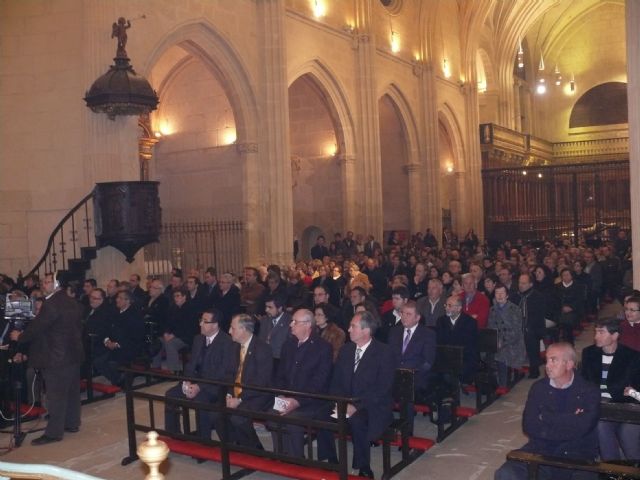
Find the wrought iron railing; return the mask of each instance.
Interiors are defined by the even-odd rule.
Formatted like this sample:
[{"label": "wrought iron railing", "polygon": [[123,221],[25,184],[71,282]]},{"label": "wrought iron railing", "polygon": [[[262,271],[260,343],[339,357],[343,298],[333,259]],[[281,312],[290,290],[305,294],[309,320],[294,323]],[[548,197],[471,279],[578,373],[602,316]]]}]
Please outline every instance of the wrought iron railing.
[{"label": "wrought iron railing", "polygon": [[162,225],[159,243],[150,244],[144,247],[145,269],[147,274],[165,280],[169,279],[172,268],[181,268],[186,275],[191,270],[197,270],[201,273],[209,267],[216,267],[218,273],[227,272],[240,273],[244,265],[244,241],[245,227],[243,222],[238,220],[210,220],[171,222]]},{"label": "wrought iron railing", "polygon": [[69,262],[75,260],[86,261],[86,249],[96,249],[94,229],[93,205],[89,205],[93,198],[93,191],[87,195],[65,215],[52,232],[49,238],[43,255],[27,275],[35,274],[39,276],[43,274],[69,269]]}]

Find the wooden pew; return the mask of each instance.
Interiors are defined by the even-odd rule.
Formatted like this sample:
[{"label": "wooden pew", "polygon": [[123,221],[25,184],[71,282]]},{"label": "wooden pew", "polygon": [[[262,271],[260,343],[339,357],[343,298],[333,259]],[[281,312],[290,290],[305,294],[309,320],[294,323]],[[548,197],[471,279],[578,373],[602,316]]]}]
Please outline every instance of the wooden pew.
[{"label": "wooden pew", "polygon": [[[528,466],[529,480],[537,480],[538,468],[542,465],[577,470],[587,471],[610,476],[610,478],[625,479],[640,479],[640,469],[637,461],[635,466],[626,464],[622,462],[592,462],[556,457],[539,455],[518,450],[507,453],[507,459],[526,463]],[[600,420],[616,422],[640,424],[640,404],[624,403],[602,403],[600,407]]]}]

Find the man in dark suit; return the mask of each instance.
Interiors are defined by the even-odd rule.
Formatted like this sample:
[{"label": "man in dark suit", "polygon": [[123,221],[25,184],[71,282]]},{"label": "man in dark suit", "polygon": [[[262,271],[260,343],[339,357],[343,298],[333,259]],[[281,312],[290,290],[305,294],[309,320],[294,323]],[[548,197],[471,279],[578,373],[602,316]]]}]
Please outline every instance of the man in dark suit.
[{"label": "man in dark suit", "polygon": [[[394,356],[396,368],[401,368],[414,370],[414,381],[415,397],[420,400],[426,396],[428,375],[435,361],[436,347],[436,334],[432,329],[420,324],[420,315],[417,310],[416,303],[411,299],[402,307],[401,325],[397,325],[392,328],[389,335],[389,345]],[[409,433],[413,435],[413,422],[415,414],[412,402],[408,405]]]},{"label": "man in dark suit", "polygon": [[140,283],[141,283],[141,279],[140,275],[134,273],[130,275],[129,284],[130,282],[130,290],[133,296],[134,302],[137,308],[141,309],[147,304],[149,297],[147,292],[141,288]]},{"label": "man in dark suit", "polygon": [[90,309],[85,319],[84,325],[83,340],[85,348],[86,361],[84,374],[93,376],[92,368],[93,358],[97,357],[105,353],[105,348],[103,342],[109,333],[109,308],[105,301],[106,297],[106,292],[100,288],[94,288],[88,295]]},{"label": "man in dark suit", "polygon": [[445,304],[446,315],[439,318],[436,325],[436,337],[438,345],[450,345],[463,347],[463,369],[461,381],[464,383],[471,383],[476,373],[478,360],[478,351],[477,347],[478,339],[478,330],[476,321],[468,315],[462,313],[462,299],[456,295],[448,298]]},{"label": "man in dark suit", "polygon": [[202,289],[205,295],[206,300],[205,303],[207,307],[210,307],[213,303],[215,297],[218,293],[219,289],[217,277],[217,270],[213,267],[208,267],[204,274],[204,281],[202,285]]},{"label": "man in dark suit", "polygon": [[525,344],[529,361],[529,378],[535,379],[540,375],[539,371],[541,363],[540,354],[540,340],[545,336],[545,322],[546,300],[544,295],[533,288],[533,277],[529,274],[520,274],[518,283],[519,293],[515,299],[522,312],[525,331]]},{"label": "man in dark suit", "polygon": [[428,327],[435,327],[438,318],[442,316],[446,315],[445,307],[446,299],[443,295],[443,285],[441,279],[433,278],[429,280],[427,287],[427,295],[417,300],[417,308],[422,320],[422,323]]},{"label": "man in dark suit", "polygon": [[[310,393],[326,394],[328,390],[332,365],[332,348],[330,344],[318,336],[315,327],[315,321],[313,313],[305,308],[295,311],[291,325],[292,334],[283,345],[281,359],[274,381],[274,388]],[[321,410],[327,410],[327,402],[302,396],[296,397],[281,397],[277,401],[276,410],[283,416],[310,418],[318,417]],[[304,428],[297,425],[282,425],[278,428],[284,428],[283,443],[283,453],[302,458],[304,454]],[[272,433],[275,452],[280,451],[276,432]]]},{"label": "man in dark suit", "polygon": [[[582,355],[581,374],[584,379],[598,386],[601,393],[602,401],[615,403],[632,402],[631,398],[625,395],[625,389],[630,386],[635,389],[640,388],[640,353],[618,343],[620,327],[620,322],[616,319],[597,321],[594,334],[595,344],[584,349]],[[631,460],[640,458],[640,426],[629,423],[598,421],[598,434],[600,449],[600,456],[603,461],[618,460],[624,459]]]},{"label": "man in dark suit", "polygon": [[[185,369],[185,376],[227,382],[233,381],[237,368],[239,346],[233,342],[230,336],[219,328],[219,319],[223,316],[218,310],[206,310],[200,318],[200,333],[193,338],[192,356]],[[226,394],[225,389],[218,386],[204,383],[200,384],[184,381],[169,389],[164,395],[169,398],[184,399],[208,403],[217,403],[220,394]],[[210,441],[212,428],[217,415],[204,411],[197,411],[197,427],[199,436]],[[170,403],[165,403],[165,429],[169,432],[180,433],[179,417],[179,407]]]},{"label": "man in dark suit", "polygon": [[220,277],[218,285],[219,289],[214,295],[213,302],[213,306],[222,312],[223,316],[221,323],[221,330],[228,331],[232,317],[236,314],[240,312],[240,292],[238,287],[232,283],[234,280],[232,275],[228,273],[224,273]]},{"label": "man in dark suit", "polygon": [[[255,323],[249,315],[243,314],[234,315],[231,323],[230,332],[233,341],[240,345],[238,356],[238,367],[235,378],[236,384],[240,384],[265,387],[270,385],[272,374],[272,353],[271,348],[254,334]],[[237,386],[227,394],[226,407],[233,409],[255,411],[265,411],[270,407],[274,397],[269,394]],[[252,418],[248,416],[233,415],[230,419],[231,440],[240,445],[254,448],[263,449],[262,445],[254,429]],[[220,439],[224,440],[219,432]]]},{"label": "man in dark suit", "polygon": [[66,293],[67,281],[60,277],[60,288],[56,287],[54,276],[50,274],[44,278],[42,289],[46,297],[41,310],[22,333],[16,330],[11,332],[11,339],[21,344],[32,342],[39,347],[38,355],[44,366],[42,370],[47,389],[49,420],[44,434],[32,441],[32,445],[42,445],[62,440],[64,432],[78,432],[80,424],[80,371],[83,358],[82,331],[83,307]]},{"label": "man in dark suit", "polygon": [[164,286],[161,280],[155,279],[151,283],[149,289],[149,298],[143,310],[143,318],[146,325],[147,331],[155,336],[160,336],[166,325],[170,301],[164,294]]},{"label": "man in dark suit", "polygon": [[311,254],[311,258],[315,260],[315,259],[322,260],[326,256],[330,256],[329,251],[325,244],[325,236],[321,235],[317,237],[316,244],[312,247],[310,252]]},{"label": "man in dark suit", "polygon": [[388,343],[389,335],[392,328],[401,323],[402,311],[403,308],[409,300],[410,293],[408,288],[404,286],[400,286],[393,289],[391,297],[393,308],[382,316],[381,325],[376,332],[375,336],[380,342]]},{"label": "man in dark suit", "polygon": [[116,297],[116,306],[119,312],[111,318],[109,334],[103,341],[107,353],[94,359],[94,366],[97,373],[103,375],[114,385],[122,385],[123,374],[117,369],[121,366],[128,366],[145,348],[145,326],[141,315],[132,305],[132,294],[126,290],[121,290]]},{"label": "man in dark suit", "polygon": [[[359,470],[359,475],[368,478],[374,478],[370,463],[370,442],[379,439],[392,420],[392,390],[394,378],[394,366],[392,353],[389,347],[373,338],[377,325],[377,319],[369,312],[357,312],[351,320],[349,331],[351,342],[344,345],[338,355],[333,372],[330,393],[336,396],[357,398],[356,403],[347,405],[347,414],[353,442],[353,458],[352,467]],[[335,445],[332,434],[321,430],[318,434],[318,459],[336,460]]]},{"label": "man in dark suit", "polygon": [[270,346],[272,350],[273,364],[273,371],[276,372],[281,355],[282,346],[290,335],[291,315],[284,311],[286,301],[284,297],[276,295],[272,297],[268,297],[265,303],[266,316],[263,317],[260,322],[259,338]]},{"label": "man in dark suit", "polygon": [[367,241],[364,245],[364,252],[365,256],[372,258],[377,250],[382,251],[382,248],[379,242],[376,241],[374,235],[369,235]]}]

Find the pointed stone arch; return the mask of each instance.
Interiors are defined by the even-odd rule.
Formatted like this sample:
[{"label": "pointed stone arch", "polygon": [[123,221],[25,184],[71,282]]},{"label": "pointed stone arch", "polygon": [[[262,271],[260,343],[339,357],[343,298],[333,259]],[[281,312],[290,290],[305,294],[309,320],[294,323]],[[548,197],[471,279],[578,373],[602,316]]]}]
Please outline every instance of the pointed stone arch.
[{"label": "pointed stone arch", "polygon": [[465,158],[465,150],[463,140],[462,130],[456,115],[454,111],[448,103],[444,103],[438,111],[438,119],[442,124],[447,132],[452,143],[453,151],[455,155],[455,159],[454,170],[457,172],[464,172],[466,169],[464,160]]},{"label": "pointed stone arch", "polygon": [[155,65],[171,47],[179,46],[192,56],[202,61],[222,86],[233,109],[236,124],[237,144],[257,143],[259,113],[252,80],[240,54],[236,50],[231,42],[224,37],[211,23],[201,20],[179,25],[165,35],[152,50],[143,67],[143,75],[148,76]]},{"label": "pointed stone arch", "polygon": [[407,141],[407,148],[408,154],[407,159],[407,163],[411,165],[420,163],[420,156],[417,125],[413,112],[405,96],[396,84],[391,83],[384,89],[378,97],[380,99],[386,95],[390,98],[396,109],[402,125]]},{"label": "pointed stone arch", "polygon": [[316,85],[329,101],[327,105],[334,123],[334,127],[337,135],[338,144],[337,155],[354,156],[356,151],[355,142],[355,136],[354,123],[351,109],[348,102],[344,87],[325,62],[318,58],[314,58],[300,65],[291,68],[288,73],[288,83],[289,87],[299,78],[304,75],[308,75],[315,81]]},{"label": "pointed stone arch", "polygon": [[333,123],[336,136],[336,152],[335,157],[340,166],[342,209],[342,230],[352,229],[356,222],[357,203],[356,194],[356,154],[357,150],[355,133],[354,120],[345,87],[339,80],[337,76],[321,58],[312,58],[300,64],[291,66],[288,72],[288,82],[289,88],[298,79],[304,76],[308,77],[318,92],[326,99],[325,103]]},{"label": "pointed stone arch", "polygon": [[192,58],[200,61],[222,88],[233,112],[236,133],[235,152],[240,173],[242,188],[240,209],[245,226],[243,257],[250,262],[257,261],[263,249],[264,239],[262,230],[255,227],[261,224],[265,193],[261,187],[260,176],[261,169],[259,141],[261,137],[259,128],[261,117],[254,88],[255,82],[241,56],[231,41],[227,38],[211,23],[205,20],[200,19],[177,25],[163,36],[152,49],[141,69],[143,76],[149,77],[155,67],[171,48],[179,47],[188,54],[160,79],[160,89],[166,87],[176,75],[191,64]]}]

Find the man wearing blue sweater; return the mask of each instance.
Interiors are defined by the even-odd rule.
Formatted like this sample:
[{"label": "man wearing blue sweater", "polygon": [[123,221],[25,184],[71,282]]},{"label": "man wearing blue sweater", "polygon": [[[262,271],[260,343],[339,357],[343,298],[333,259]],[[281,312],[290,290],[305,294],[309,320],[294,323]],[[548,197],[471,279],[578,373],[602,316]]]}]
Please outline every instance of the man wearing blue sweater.
[{"label": "man wearing blue sweater", "polygon": [[[600,391],[597,386],[588,382],[574,372],[576,361],[576,352],[569,343],[557,343],[551,345],[547,351],[546,373],[548,378],[542,379],[533,384],[528,396],[523,416],[523,429],[530,441],[522,447],[522,451],[550,456],[582,460],[594,460],[598,453],[597,427],[599,414]],[[494,480],[524,480],[528,479],[527,464],[514,461],[508,461],[495,472]],[[539,480],[572,480],[588,478],[589,473],[551,467],[541,466],[538,475]]]}]

